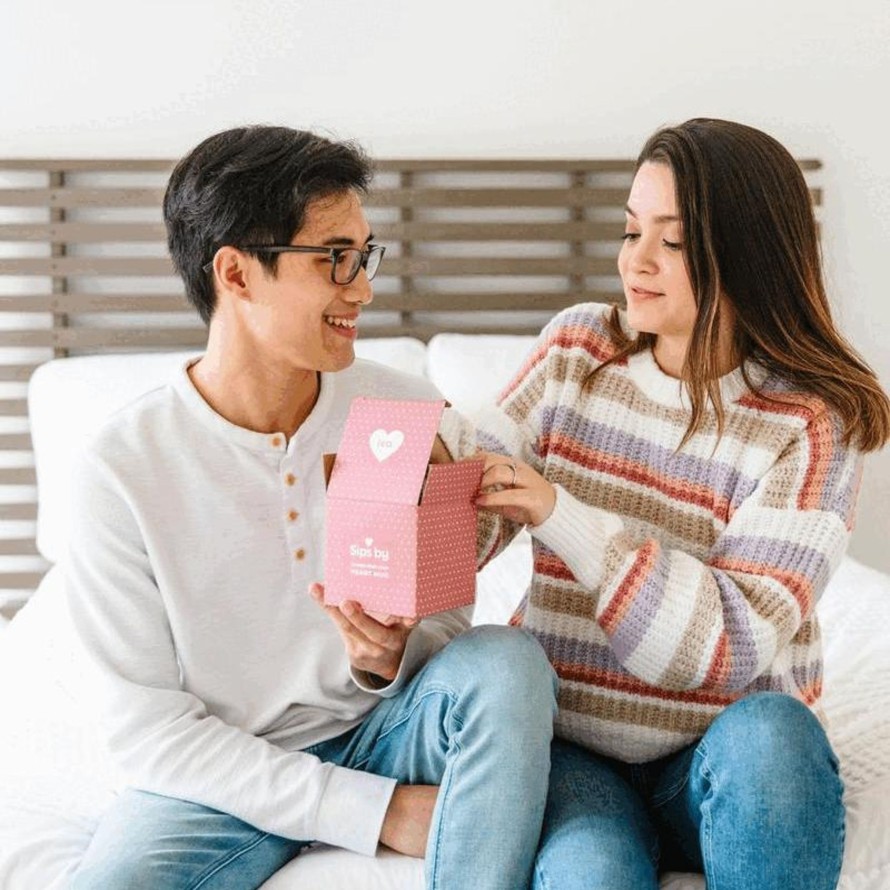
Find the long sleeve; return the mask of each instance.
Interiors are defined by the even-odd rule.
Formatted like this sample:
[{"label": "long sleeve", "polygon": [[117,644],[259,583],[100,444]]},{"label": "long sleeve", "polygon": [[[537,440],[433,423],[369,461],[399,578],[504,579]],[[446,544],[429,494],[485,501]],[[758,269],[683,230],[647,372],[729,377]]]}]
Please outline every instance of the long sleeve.
[{"label": "long sleeve", "polygon": [[[67,572],[70,609],[78,631],[97,668],[103,719],[111,752],[130,786],[192,801],[230,813],[266,831],[290,838],[318,840],[372,855],[395,782],[385,778],[333,766],[305,753],[286,751],[211,714],[202,698],[183,688],[182,671],[163,598],[134,512],[109,469],[95,457],[85,456],[74,476],[72,536]],[[239,652],[229,653],[237,662]]]},{"label": "long sleeve", "polygon": [[814,419],[758,482],[756,489],[739,506],[704,560],[654,538],[630,538],[621,519],[559,488],[555,513],[532,533],[562,559],[580,583],[590,592],[595,620],[606,635],[617,659],[627,670],[647,683],[670,689],[743,690],[768,669],[808,619],[847,546],[861,463],[858,453],[841,445],[830,417],[824,413]]},{"label": "long sleeve", "polygon": [[[537,450],[538,438],[543,421],[541,413],[546,397],[549,349],[553,327],[552,323],[541,333],[522,366],[516,372],[499,397],[496,404],[486,409],[477,417],[471,420],[452,408],[444,413],[440,434],[451,455],[457,460],[469,458],[481,450],[517,458],[530,465],[538,472],[544,472],[543,460]],[[503,551],[522,529],[522,525],[490,512],[479,511],[477,530],[477,562],[480,569]]]}]

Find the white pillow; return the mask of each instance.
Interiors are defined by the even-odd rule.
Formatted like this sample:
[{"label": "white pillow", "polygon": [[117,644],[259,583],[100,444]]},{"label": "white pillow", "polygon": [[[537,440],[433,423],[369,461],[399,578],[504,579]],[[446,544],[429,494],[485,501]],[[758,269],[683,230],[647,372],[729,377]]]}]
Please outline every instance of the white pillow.
[{"label": "white pillow", "polygon": [[374,361],[416,376],[425,376],[425,371],[427,347],[423,341],[409,337],[393,337],[391,338],[378,338],[358,339],[355,344],[355,350],[357,357]]},{"label": "white pillow", "polygon": [[38,488],[37,546],[42,556],[54,564],[64,555],[67,544],[69,478],[73,459],[85,439],[112,414],[143,394],[165,383],[196,352],[192,352],[122,354],[54,359],[40,366],[31,377],[28,391],[29,413]]},{"label": "white pillow", "polygon": [[447,333],[432,336],[427,348],[427,375],[456,409],[471,417],[477,415],[480,410],[494,403],[502,389],[509,383],[522,366],[537,338],[531,335],[476,335]]},{"label": "white pillow", "polygon": [[[167,353],[135,353],[54,359],[39,367],[32,376],[28,391],[29,411],[38,487],[37,545],[42,557],[57,563],[66,551],[68,515],[67,495],[73,458],[85,438],[112,414],[143,394],[167,382],[196,351]],[[400,337],[357,341],[356,355],[420,376],[424,373],[426,345],[415,338]]]}]

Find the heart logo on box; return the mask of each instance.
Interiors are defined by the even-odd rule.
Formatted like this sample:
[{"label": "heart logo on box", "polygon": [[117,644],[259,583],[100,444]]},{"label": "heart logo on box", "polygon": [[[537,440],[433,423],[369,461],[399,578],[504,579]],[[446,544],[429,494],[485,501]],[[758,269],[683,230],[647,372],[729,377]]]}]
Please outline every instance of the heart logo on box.
[{"label": "heart logo on box", "polygon": [[371,434],[369,442],[372,453],[379,462],[383,462],[389,458],[399,450],[404,442],[404,436],[403,432],[399,430],[395,430],[388,432],[383,429],[377,429]]},{"label": "heart logo on box", "polygon": [[366,547],[371,547],[373,543],[373,538],[368,537],[364,538]]}]

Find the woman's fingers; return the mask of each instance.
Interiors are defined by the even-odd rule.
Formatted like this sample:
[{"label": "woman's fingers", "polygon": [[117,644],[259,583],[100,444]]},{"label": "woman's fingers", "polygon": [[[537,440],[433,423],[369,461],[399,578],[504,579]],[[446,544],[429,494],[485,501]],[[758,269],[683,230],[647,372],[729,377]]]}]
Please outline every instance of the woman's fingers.
[{"label": "woman's fingers", "polygon": [[499,455],[493,455],[491,460],[486,460],[480,485],[481,491],[488,491],[522,487],[521,473],[528,467],[521,462]]}]

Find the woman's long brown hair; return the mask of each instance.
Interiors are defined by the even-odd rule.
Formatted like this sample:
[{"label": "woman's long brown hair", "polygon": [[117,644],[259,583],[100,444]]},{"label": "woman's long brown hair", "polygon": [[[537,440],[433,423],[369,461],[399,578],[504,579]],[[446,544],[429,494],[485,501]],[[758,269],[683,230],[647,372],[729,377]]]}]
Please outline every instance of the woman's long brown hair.
[{"label": "woman's long brown hair", "polygon": [[[708,399],[714,406],[719,430],[723,429],[724,411],[719,389],[716,348],[723,295],[733,312],[733,349],[749,387],[758,392],[745,371],[744,361],[751,359],[788,382],[794,390],[818,396],[839,415],[843,425],[843,441],[867,452],[881,448],[890,437],[890,402],[871,369],[835,328],[823,282],[817,229],[809,191],[797,162],[779,142],[757,129],[733,122],[713,119],[692,119],[678,126],[660,129],[647,141],[637,160],[636,169],[646,162],[667,164],[673,172],[682,230],[685,258],[698,310],[682,373],[690,395],[691,419],[680,448],[702,424]],[[644,332],[631,340],[622,331],[617,307],[609,321],[620,350],[606,365],[654,346],[657,336]]]}]

